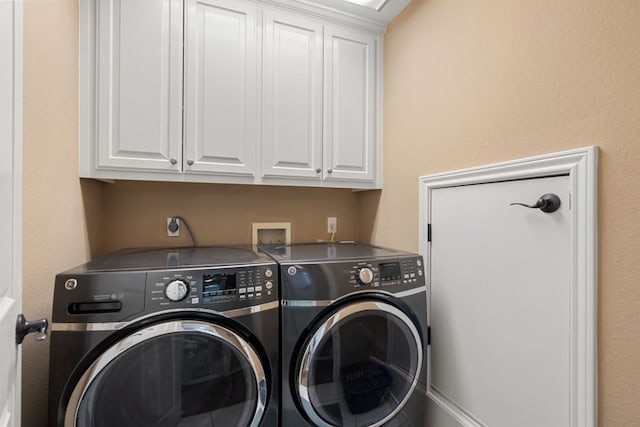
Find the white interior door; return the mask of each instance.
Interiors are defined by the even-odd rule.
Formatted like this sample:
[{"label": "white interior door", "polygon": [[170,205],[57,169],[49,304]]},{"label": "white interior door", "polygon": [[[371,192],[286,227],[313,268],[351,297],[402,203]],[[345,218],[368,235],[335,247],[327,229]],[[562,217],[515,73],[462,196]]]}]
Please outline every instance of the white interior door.
[{"label": "white interior door", "polygon": [[[456,406],[479,425],[497,427],[558,427],[571,425],[571,360],[570,213],[569,176],[442,188],[432,191],[431,300],[430,310],[432,334],[430,383],[433,396]],[[533,203],[544,193],[556,193],[562,201],[559,211],[549,213],[518,206],[510,206],[511,202]]]},{"label": "white interior door", "polygon": [[22,2],[17,0],[0,2],[0,154],[0,223],[5,225],[5,234],[0,240],[0,269],[3,273],[3,278],[0,282],[0,367],[0,426],[20,426],[20,359],[19,348],[15,343],[15,332],[16,318],[21,309],[21,186],[22,140],[21,129],[22,103],[21,99],[22,85]]},{"label": "white interior door", "polygon": [[[596,152],[594,147],[421,178],[421,250],[425,255],[429,293],[429,315],[431,342],[427,352],[428,362],[426,425],[430,427],[593,427],[597,424],[596,311],[597,244],[596,239]],[[562,203],[553,213],[511,204],[517,202],[533,204],[546,193],[556,194]]]}]

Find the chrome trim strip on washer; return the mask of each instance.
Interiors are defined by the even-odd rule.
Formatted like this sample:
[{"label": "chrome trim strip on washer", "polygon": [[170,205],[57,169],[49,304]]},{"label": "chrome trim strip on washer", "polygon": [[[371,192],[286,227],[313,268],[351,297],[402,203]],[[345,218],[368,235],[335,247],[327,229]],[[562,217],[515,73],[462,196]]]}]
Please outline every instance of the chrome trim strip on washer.
[{"label": "chrome trim strip on washer", "polygon": [[288,306],[297,307],[322,307],[327,306],[332,304],[336,300],[282,300],[282,307]]},{"label": "chrome trim strip on washer", "polygon": [[352,292],[334,300],[281,300],[281,306],[306,307],[324,307],[351,296],[356,295],[370,295],[381,294],[398,298],[402,298],[428,291],[426,285],[420,287],[394,293],[387,291],[375,289],[376,290],[364,290]]},{"label": "chrome trim strip on washer", "polygon": [[64,422],[64,427],[75,427],[80,404],[92,382],[113,360],[136,345],[153,338],[174,333],[191,332],[202,333],[219,339],[235,348],[248,361],[256,380],[256,389],[257,403],[252,420],[248,427],[258,427],[264,412],[267,397],[267,393],[261,393],[261,390],[267,386],[265,371],[259,357],[251,345],[241,337],[229,329],[222,326],[201,321],[179,320],[152,325],[141,330],[117,342],[95,360],[82,376],[74,388],[66,408]]},{"label": "chrome trim strip on washer", "polygon": [[351,316],[364,311],[378,311],[395,316],[407,327],[413,337],[417,351],[416,372],[410,387],[406,394],[393,411],[383,418],[367,427],[377,427],[383,425],[401,411],[415,389],[417,384],[422,366],[423,353],[420,335],[415,325],[405,313],[388,303],[375,301],[362,301],[348,305],[340,309],[324,321],[309,340],[302,357],[300,367],[297,373],[298,396],[307,415],[318,427],[336,427],[326,422],[317,412],[309,395],[309,374],[311,361],[323,340],[338,325]]},{"label": "chrome trim strip on washer", "polygon": [[264,304],[219,312],[214,310],[198,308],[174,309],[161,311],[142,316],[129,321],[121,322],[71,323],[51,323],[50,331],[114,331],[122,329],[131,324],[156,316],[180,312],[194,312],[219,315],[230,318],[257,313],[278,308],[280,304],[278,300]]}]

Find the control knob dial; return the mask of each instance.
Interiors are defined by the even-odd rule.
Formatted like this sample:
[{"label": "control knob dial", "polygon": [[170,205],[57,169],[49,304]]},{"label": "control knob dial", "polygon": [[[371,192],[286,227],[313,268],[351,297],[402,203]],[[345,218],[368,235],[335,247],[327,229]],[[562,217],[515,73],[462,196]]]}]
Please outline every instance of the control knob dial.
[{"label": "control knob dial", "polygon": [[362,267],[358,272],[358,281],[363,284],[367,285],[372,283],[374,278],[374,275],[372,270],[368,267]]},{"label": "control knob dial", "polygon": [[168,299],[172,301],[177,302],[182,300],[186,297],[188,289],[188,285],[184,280],[180,279],[176,279],[167,284],[165,289],[165,293]]}]

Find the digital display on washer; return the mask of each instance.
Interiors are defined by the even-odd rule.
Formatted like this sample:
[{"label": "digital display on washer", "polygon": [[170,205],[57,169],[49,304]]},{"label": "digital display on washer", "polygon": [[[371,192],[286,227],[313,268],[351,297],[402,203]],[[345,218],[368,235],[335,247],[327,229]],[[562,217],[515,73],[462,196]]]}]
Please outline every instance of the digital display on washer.
[{"label": "digital display on washer", "polygon": [[379,265],[380,276],[380,280],[383,281],[400,280],[401,276],[401,272],[400,265],[397,261],[392,263],[383,263]]},{"label": "digital display on washer", "polygon": [[236,273],[219,273],[217,274],[203,275],[203,298],[234,294],[236,289]]}]

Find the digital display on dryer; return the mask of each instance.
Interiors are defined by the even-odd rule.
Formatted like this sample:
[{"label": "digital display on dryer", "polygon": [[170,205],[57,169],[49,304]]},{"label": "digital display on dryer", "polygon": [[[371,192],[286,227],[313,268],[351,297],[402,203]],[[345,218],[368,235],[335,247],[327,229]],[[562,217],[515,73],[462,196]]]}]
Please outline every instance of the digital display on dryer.
[{"label": "digital display on dryer", "polygon": [[380,280],[385,281],[400,280],[401,274],[400,264],[396,262],[391,263],[386,263],[380,264],[379,268],[380,274]]},{"label": "digital display on dryer", "polygon": [[221,273],[217,274],[203,275],[203,298],[230,295],[235,294],[236,286],[236,277],[235,273]]}]

